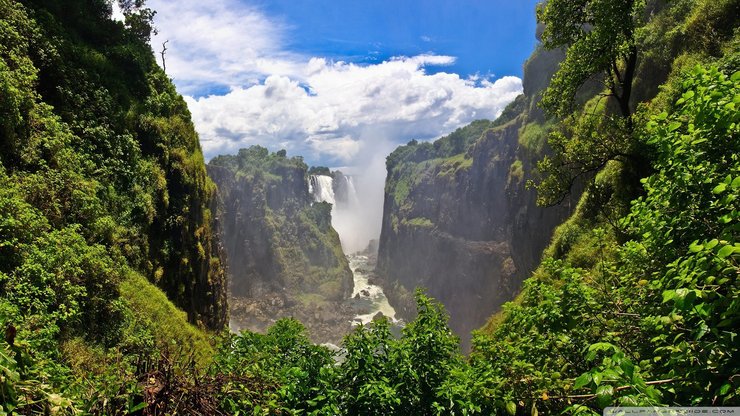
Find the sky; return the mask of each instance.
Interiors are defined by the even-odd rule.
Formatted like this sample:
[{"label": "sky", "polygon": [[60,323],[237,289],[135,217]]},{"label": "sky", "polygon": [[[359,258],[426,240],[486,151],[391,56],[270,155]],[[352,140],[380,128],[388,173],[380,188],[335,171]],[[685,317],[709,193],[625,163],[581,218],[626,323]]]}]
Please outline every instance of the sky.
[{"label": "sky", "polygon": [[274,152],[285,148],[289,156],[302,156],[309,166],[326,166],[351,175],[358,193],[358,205],[344,213],[335,208],[331,219],[346,253],[364,249],[369,240],[379,238],[383,209],[386,156],[399,146],[413,140],[435,140],[477,119],[495,119],[509,102],[522,92],[522,64],[535,48],[535,0],[147,0],[147,6],[157,11],[154,22],[157,32],[151,43],[158,59],[166,40],[165,69],[188,104],[206,161],[220,154],[235,154],[239,149],[259,144]]},{"label": "sky", "polygon": [[152,46],[157,55],[167,40],[166,68],[190,108],[206,159],[259,143],[272,151],[286,149],[289,156],[302,155],[308,164],[359,170],[411,139],[426,140],[438,138],[479,118],[494,119],[521,90],[522,64],[535,47],[535,0],[210,0],[149,0],[146,5],[156,10],[155,25],[159,33],[152,38]]}]

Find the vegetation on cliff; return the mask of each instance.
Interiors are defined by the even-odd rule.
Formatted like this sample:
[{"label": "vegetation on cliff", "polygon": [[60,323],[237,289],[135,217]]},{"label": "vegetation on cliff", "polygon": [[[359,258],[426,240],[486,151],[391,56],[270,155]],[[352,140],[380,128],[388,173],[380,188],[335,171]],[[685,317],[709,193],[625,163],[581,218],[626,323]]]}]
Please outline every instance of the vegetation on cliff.
[{"label": "vegetation on cliff", "polygon": [[[736,330],[738,315],[738,189],[738,128],[737,1],[620,2],[618,11],[614,2],[588,1],[579,3],[551,1],[539,14],[548,24],[564,26],[543,31],[543,37],[561,36],[562,42],[550,39],[546,46],[565,48],[566,63],[560,66],[554,87],[544,90],[546,114],[535,108],[545,84],[524,78],[526,97],[513,102],[493,132],[504,130],[509,123],[520,122],[518,158],[509,166],[509,184],[520,184],[525,177],[538,187],[539,202],[548,204],[560,202],[574,186],[585,189],[571,218],[556,230],[552,243],[544,252],[544,259],[519,296],[475,335],[464,390],[474,406],[468,410],[491,413],[547,411],[590,412],[611,404],[726,404],[738,402]],[[388,202],[398,201],[393,227],[411,226],[413,217],[402,218],[416,202],[444,199],[452,187],[436,193],[429,187],[450,179],[438,171],[423,170],[434,157],[415,158],[406,145],[389,158]],[[577,65],[601,64],[583,57],[599,49],[585,47],[592,41],[608,49],[602,66],[584,68]],[[479,144],[498,136],[488,132],[466,151],[468,157]],[[544,154],[550,154],[535,172],[533,162]],[[436,226],[447,217],[423,216]],[[538,49],[532,62],[546,54],[559,54]],[[625,71],[634,71],[627,86]],[[624,33],[606,37],[613,29]],[[632,63],[633,49],[637,51],[637,62]]]},{"label": "vegetation on cliff", "polygon": [[209,169],[217,167],[226,168],[231,174],[212,174],[218,185],[222,208],[223,237],[229,258],[232,294],[236,296],[258,297],[269,291],[287,292],[294,300],[310,302],[317,295],[320,300],[345,300],[352,292],[352,277],[337,234],[331,225],[331,205],[327,203],[314,203],[308,192],[307,166],[301,157],[288,158],[284,151],[270,153],[265,147],[253,146],[239,151],[237,155],[224,155],[216,157],[209,162]]},{"label": "vegetation on cliff", "polygon": [[[184,101],[156,63],[148,44],[150,10],[128,5],[126,24],[110,20],[111,6],[107,1],[30,1],[1,0],[0,9],[0,324],[7,334],[0,352],[2,412],[29,413],[54,411],[65,412],[73,407],[95,413],[110,413],[137,404],[125,389],[134,391],[145,362],[154,362],[164,348],[192,352],[203,366],[209,359],[211,348],[202,329],[221,329],[226,322],[225,281],[213,237],[209,207],[214,189],[206,174],[200,147]],[[188,313],[178,312],[172,302]]]},{"label": "vegetation on cliff", "polygon": [[[31,1],[0,0],[0,325],[6,333],[0,347],[0,413],[9,414],[405,414],[531,414],[559,412],[597,414],[607,405],[728,405],[740,402],[738,355],[740,248],[740,86],[737,0],[623,1],[551,1],[548,7],[589,6],[627,5],[630,11],[629,36],[618,38],[617,56],[630,58],[633,45],[638,52],[627,117],[620,106],[600,101],[600,83],[575,86],[564,120],[546,115],[535,108],[542,89],[524,86],[532,94],[516,100],[497,123],[477,122],[434,144],[411,143],[389,156],[389,201],[413,214],[418,207],[409,197],[432,176],[454,188],[458,178],[497,163],[494,144],[505,138],[515,157],[493,170],[506,185],[498,191],[514,192],[529,178],[543,137],[549,136],[553,161],[567,161],[580,154],[598,161],[572,216],[558,228],[541,264],[516,298],[475,335],[471,356],[462,356],[442,305],[419,292],[413,297],[419,313],[396,338],[384,318],[357,328],[345,338],[341,354],[310,343],[300,322],[282,319],[264,335],[244,332],[209,340],[203,328],[220,329],[225,321],[223,272],[212,233],[213,184],[209,181],[187,108],[146,46],[152,12],[137,1],[125,1],[126,24],[110,20],[110,4],[103,0]],[[301,291],[323,283],[303,261],[312,243],[300,235],[328,235],[337,248],[325,204],[309,204],[303,160],[255,147],[213,162],[254,191],[250,215],[268,225],[264,234],[302,249],[274,252],[291,260],[288,284]],[[448,219],[426,213],[399,218],[395,226],[418,230],[440,230]],[[563,172],[543,164],[539,186],[546,199],[569,190],[570,180],[551,182],[546,176]],[[599,138],[620,140],[647,165],[601,152]],[[569,27],[588,38],[592,24],[611,24],[604,18]],[[615,77],[627,67],[597,67]],[[514,254],[501,247],[503,268]],[[580,37],[552,45],[572,47]],[[285,192],[285,180],[302,189]],[[475,233],[502,233],[479,226]]]}]

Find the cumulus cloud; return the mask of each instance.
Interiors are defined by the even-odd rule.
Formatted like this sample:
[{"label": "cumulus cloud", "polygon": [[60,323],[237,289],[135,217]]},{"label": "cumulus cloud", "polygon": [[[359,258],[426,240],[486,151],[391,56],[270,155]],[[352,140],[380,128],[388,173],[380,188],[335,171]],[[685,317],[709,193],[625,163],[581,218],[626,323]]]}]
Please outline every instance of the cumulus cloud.
[{"label": "cumulus cloud", "polygon": [[[382,139],[398,145],[412,139],[428,139],[441,136],[475,119],[495,118],[507,103],[521,92],[521,81],[515,77],[504,77],[494,81],[477,78],[464,79],[453,73],[427,73],[425,67],[453,65],[455,57],[432,54],[394,58],[377,64],[363,65],[306,56],[288,50],[285,46],[290,26],[239,0],[183,1],[150,0],[148,4],[157,11],[155,22],[159,32],[151,41],[155,51],[167,40],[167,70],[188,102],[207,158],[223,153],[232,153],[245,146],[260,144],[274,150],[285,148],[292,154],[301,154],[311,161],[351,166],[359,153],[370,150],[373,142]],[[222,95],[206,95],[211,91],[221,91]],[[384,137],[372,137],[383,131]]]},{"label": "cumulus cloud", "polygon": [[[464,79],[456,74],[444,73],[426,74],[425,65],[451,62],[452,58],[441,56],[418,56],[389,60],[379,64],[363,66],[342,62],[330,62],[322,58],[312,58],[303,69],[303,81],[280,75],[270,75],[263,82],[247,87],[238,87],[226,94],[187,99],[206,154],[210,156],[222,153],[231,153],[246,145],[259,144],[275,149],[283,146],[292,154],[301,154],[312,160],[321,160],[341,165],[351,164],[361,150],[366,150],[375,141],[382,139],[398,144],[413,139],[427,139],[437,137],[476,119],[497,117],[506,104],[521,92],[521,79],[514,77],[504,77],[493,82]],[[369,131],[382,133],[384,137],[372,137]]]},{"label": "cumulus cloud", "polygon": [[355,175],[361,207],[343,222],[334,218],[346,248],[354,251],[379,234],[382,209],[385,156],[398,145],[413,139],[427,140],[442,136],[476,119],[494,119],[523,89],[518,77],[505,76],[495,80],[479,76],[464,78],[454,73],[427,71],[430,66],[443,68],[456,62],[454,57],[436,54],[392,58],[379,63],[362,65],[320,57],[307,56],[290,50],[285,46],[291,27],[238,0],[183,0],[179,1],[149,0],[148,5],[158,11],[155,22],[160,33],[151,40],[156,52],[167,39],[167,71],[187,100],[207,160],[219,154],[232,154],[241,148],[259,144],[273,150],[286,149],[289,155],[302,155],[309,164],[342,167],[343,172]]},{"label": "cumulus cloud", "polygon": [[158,32],[152,39],[152,45],[155,51],[161,50],[161,43],[168,41],[166,59],[168,74],[174,79],[183,94],[197,94],[214,86],[229,87],[253,84],[263,78],[265,74],[294,75],[303,58],[282,48],[288,26],[276,19],[269,19],[259,10],[236,0],[211,0],[207,1],[185,0],[180,1],[162,0],[149,0],[147,5],[157,11],[155,22]]}]

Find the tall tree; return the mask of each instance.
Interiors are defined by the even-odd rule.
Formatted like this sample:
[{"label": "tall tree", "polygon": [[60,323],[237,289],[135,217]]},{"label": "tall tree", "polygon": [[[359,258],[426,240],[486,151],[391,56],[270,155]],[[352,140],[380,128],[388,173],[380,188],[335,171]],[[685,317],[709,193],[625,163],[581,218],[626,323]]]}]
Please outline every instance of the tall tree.
[{"label": "tall tree", "polygon": [[[552,133],[548,141],[555,152],[538,163],[538,170],[544,174],[543,180],[536,185],[540,205],[556,205],[566,197],[575,182],[580,178],[598,171],[611,160],[619,160],[628,163],[638,180],[648,165],[639,155],[632,133],[633,129],[632,110],[630,103],[638,58],[638,50],[635,33],[645,9],[645,0],[550,0],[537,9],[538,21],[545,26],[542,38],[543,46],[548,49],[565,48],[566,56],[542,97],[541,106],[553,116],[565,119],[558,131]],[[589,105],[582,112],[574,113],[577,94],[587,82],[603,81],[602,97],[608,98],[607,106],[602,106],[601,102]]]},{"label": "tall tree", "polygon": [[566,48],[566,57],[543,96],[542,104],[546,110],[562,118],[571,112],[577,91],[586,82],[596,76],[602,78],[609,95],[617,101],[622,117],[629,118],[632,112],[629,104],[637,61],[637,47],[635,41],[635,30],[645,5],[644,0],[551,0],[537,9],[538,21],[546,26],[541,40],[547,49]]}]

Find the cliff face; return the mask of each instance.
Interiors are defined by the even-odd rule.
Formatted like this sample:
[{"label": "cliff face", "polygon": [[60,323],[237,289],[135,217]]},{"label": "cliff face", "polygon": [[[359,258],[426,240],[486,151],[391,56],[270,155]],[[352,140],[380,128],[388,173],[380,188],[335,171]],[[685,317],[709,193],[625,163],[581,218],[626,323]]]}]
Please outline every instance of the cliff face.
[{"label": "cliff face", "polygon": [[101,245],[118,263],[119,274],[128,268],[142,274],[166,292],[168,297],[188,314],[189,321],[218,331],[227,321],[225,283],[209,210],[215,186],[207,177],[200,146],[187,106],[168,77],[157,64],[147,42],[152,29],[146,9],[132,8],[132,20],[141,19],[136,26],[111,20],[111,2],[73,0],[60,2],[42,0],[2,1],[1,17],[0,80],[0,164],[15,176],[9,183],[25,184],[24,198],[59,230],[70,227],[88,242]]},{"label": "cliff face", "polygon": [[232,322],[237,326],[261,330],[279,315],[301,317],[309,328],[322,326],[313,321],[332,321],[334,317],[324,314],[315,318],[308,315],[312,309],[329,310],[332,302],[340,302],[350,296],[353,284],[351,271],[342,250],[338,235],[331,226],[331,204],[313,202],[308,190],[306,165],[298,158],[289,159],[279,154],[269,154],[265,148],[253,147],[241,150],[237,156],[218,156],[208,166],[208,173],[217,185],[219,201],[219,229],[226,253],[232,303]]},{"label": "cliff face", "polygon": [[[517,98],[495,123],[478,121],[434,143],[411,143],[396,150],[388,157],[385,202],[377,268],[384,280],[388,297],[402,316],[409,319],[414,313],[409,294],[417,287],[423,287],[446,306],[450,314],[450,325],[456,333],[464,337],[478,327],[505,302],[513,299],[523,280],[536,266],[553,230],[569,214],[569,200],[560,206],[544,209],[536,206],[536,192],[525,188],[526,183],[532,176],[535,161],[544,153],[548,122],[535,104],[562,56],[559,52],[538,51],[525,65],[525,94]],[[463,338],[463,345],[468,346],[468,340]]]}]

